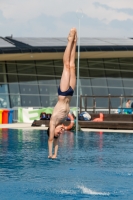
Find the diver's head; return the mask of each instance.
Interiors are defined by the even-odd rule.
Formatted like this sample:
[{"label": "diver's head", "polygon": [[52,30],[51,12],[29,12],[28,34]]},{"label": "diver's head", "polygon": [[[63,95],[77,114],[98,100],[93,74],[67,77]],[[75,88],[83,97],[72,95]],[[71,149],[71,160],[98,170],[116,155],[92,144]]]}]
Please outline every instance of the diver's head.
[{"label": "diver's head", "polygon": [[[57,139],[60,135],[61,134],[63,133],[64,129],[63,125],[58,125],[55,129],[54,138]],[[47,132],[48,138],[50,134],[50,127],[49,129],[48,127]]]}]

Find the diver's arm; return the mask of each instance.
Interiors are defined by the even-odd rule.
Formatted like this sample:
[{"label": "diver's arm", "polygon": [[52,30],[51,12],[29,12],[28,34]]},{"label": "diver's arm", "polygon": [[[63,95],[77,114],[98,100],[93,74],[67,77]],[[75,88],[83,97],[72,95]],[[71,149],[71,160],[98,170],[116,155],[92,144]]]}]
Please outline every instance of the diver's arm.
[{"label": "diver's arm", "polygon": [[49,153],[48,158],[52,158],[52,155],[53,143],[54,138],[55,126],[51,120],[50,122],[50,133],[49,137],[48,142]]},{"label": "diver's arm", "polygon": [[54,156],[53,154],[52,158],[57,158],[58,148],[58,142],[59,138],[55,138],[57,139],[54,139]]}]

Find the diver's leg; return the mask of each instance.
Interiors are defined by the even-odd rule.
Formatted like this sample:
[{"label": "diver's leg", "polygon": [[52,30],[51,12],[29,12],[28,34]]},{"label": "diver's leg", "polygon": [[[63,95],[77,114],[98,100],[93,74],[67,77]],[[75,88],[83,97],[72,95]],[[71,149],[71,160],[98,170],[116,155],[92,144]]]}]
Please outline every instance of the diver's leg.
[{"label": "diver's leg", "polygon": [[75,61],[76,51],[77,37],[77,33],[75,33],[75,37],[72,48],[70,59],[70,83],[69,83],[73,90],[75,89],[76,83],[76,78],[75,65]]},{"label": "diver's leg", "polygon": [[71,52],[73,44],[73,43],[75,36],[75,28],[71,29],[68,37],[68,41],[67,46],[65,50],[63,58],[63,62],[64,66],[61,79],[60,84],[60,88],[62,92],[67,91],[69,89],[70,83],[70,62]]}]

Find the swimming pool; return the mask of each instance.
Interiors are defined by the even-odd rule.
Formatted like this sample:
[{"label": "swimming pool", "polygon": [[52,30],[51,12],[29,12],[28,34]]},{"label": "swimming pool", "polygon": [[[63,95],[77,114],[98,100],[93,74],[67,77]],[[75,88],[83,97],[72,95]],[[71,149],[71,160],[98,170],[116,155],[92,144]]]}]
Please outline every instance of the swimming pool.
[{"label": "swimming pool", "polygon": [[133,186],[132,182],[133,176],[133,134],[124,133],[80,132],[79,132],[77,136],[72,132],[67,132],[61,135],[60,140],[58,158],[55,160],[51,160],[47,158],[48,153],[47,140],[47,135],[45,131],[39,130],[21,130],[1,129],[0,132],[0,199],[5,200],[11,199],[16,200],[40,200],[69,199],[67,200],[91,199],[95,200],[100,199],[133,199]]}]

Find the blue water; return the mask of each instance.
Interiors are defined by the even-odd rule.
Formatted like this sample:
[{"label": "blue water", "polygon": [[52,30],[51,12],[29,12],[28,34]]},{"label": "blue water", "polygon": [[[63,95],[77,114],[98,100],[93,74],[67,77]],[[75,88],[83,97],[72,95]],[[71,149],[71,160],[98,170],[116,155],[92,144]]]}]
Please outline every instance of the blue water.
[{"label": "blue water", "polygon": [[47,135],[45,131],[39,130],[21,130],[1,129],[0,132],[0,200],[54,200],[58,199],[77,200],[83,199],[84,200],[90,199],[95,200],[100,199],[104,200],[108,199],[127,200],[133,200],[133,134],[123,133],[79,132],[77,136],[72,132],[67,132],[61,135],[59,145],[59,149],[58,158],[55,160],[48,159]]}]

